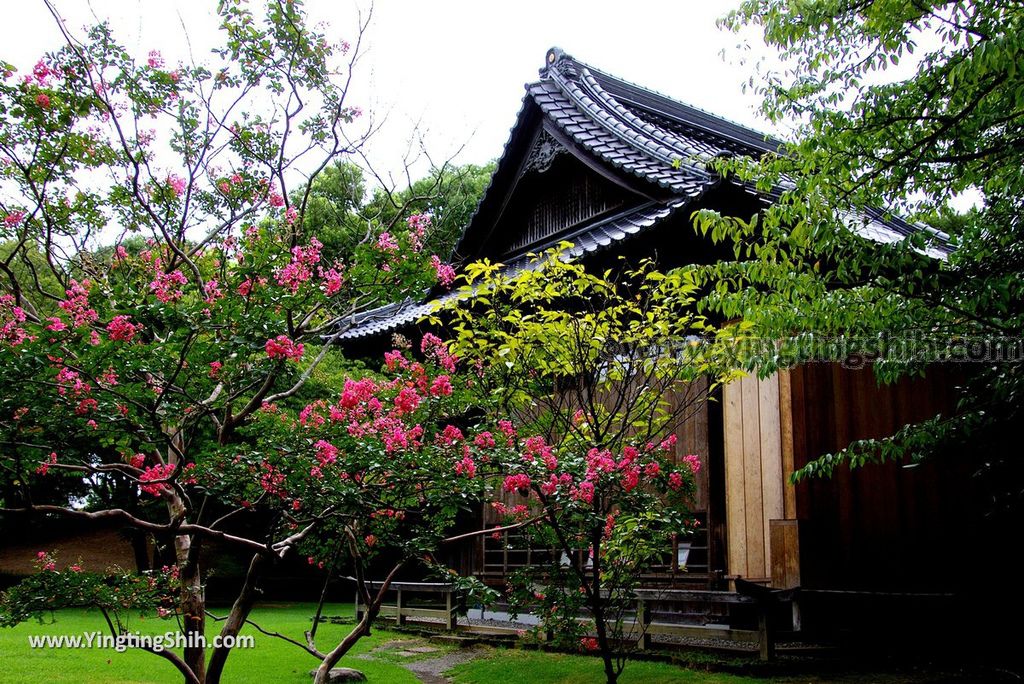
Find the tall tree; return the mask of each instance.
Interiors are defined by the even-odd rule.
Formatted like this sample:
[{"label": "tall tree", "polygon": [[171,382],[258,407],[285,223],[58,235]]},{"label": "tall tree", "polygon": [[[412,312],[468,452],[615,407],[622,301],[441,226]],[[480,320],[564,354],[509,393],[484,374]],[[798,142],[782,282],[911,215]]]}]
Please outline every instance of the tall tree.
[{"label": "tall tree", "polygon": [[[976,341],[983,352],[956,412],[900,431],[893,439],[860,443],[808,466],[802,474],[829,474],[836,465],[926,455],[942,444],[971,442],[990,457],[978,462],[1008,506],[1021,502],[1021,464],[1008,448],[1005,427],[1020,422],[1024,381],[1019,344],[1024,328],[1024,226],[1020,220],[1024,193],[1024,46],[1024,10],[1019,3],[996,0],[904,2],[900,0],[748,0],[722,21],[728,28],[757,30],[779,59],[749,82],[763,97],[762,111],[770,120],[794,128],[790,143],[759,159],[719,159],[713,164],[724,177],[753,185],[775,200],[757,216],[733,218],[706,211],[696,217],[698,226],[715,239],[733,242],[737,259],[694,271],[712,290],[703,303],[728,318],[743,318],[749,333],[768,340],[798,339],[781,358],[792,363],[812,356],[842,359],[845,349],[806,345],[806,341],[838,335],[853,337],[861,353],[881,356],[874,368],[882,381],[921,370],[928,360],[955,359],[960,341]],[[871,221],[910,219],[902,239],[879,238]],[[770,373],[781,361],[773,348],[751,362]],[[949,220],[956,202],[974,199],[976,210]],[[905,344],[910,359],[885,354],[900,347]],[[945,234],[913,221],[926,221],[949,230]],[[1017,356],[1004,363],[997,356],[1016,350]]]},{"label": "tall tree", "polygon": [[[160,584],[173,594],[155,596],[132,577],[88,581],[43,553],[42,602],[22,602],[18,588],[3,596],[4,620],[23,619],[29,605],[37,611],[91,600],[106,607],[113,586],[174,616],[187,643],[182,654],[160,650],[188,682],[219,682],[229,650],[227,644],[206,651],[203,545],[214,541],[250,554],[253,561],[220,635],[231,638],[244,626],[264,570],[325,529],[342,511],[317,491],[316,450],[294,455],[285,474],[269,448],[254,454],[251,426],[275,410],[285,411],[335,351],[331,344],[360,309],[419,293],[436,283],[441,259],[423,250],[421,235],[400,221],[390,230],[369,230],[343,254],[325,257],[322,243],[303,228],[317,176],[360,143],[354,128],[361,112],[348,101],[347,85],[359,53],[359,41],[333,43],[307,23],[301,1],[270,0],[260,14],[241,2],[218,3],[223,42],[209,65],[172,66],[154,51],[138,60],[119,44],[107,25],[95,26],[83,39],[70,34],[51,6],[66,47],[42,57],[28,75],[4,63],[0,83],[0,239],[6,246],[0,257],[0,509],[6,521],[35,516],[114,522],[173,540],[174,566]],[[48,488],[26,485],[58,472],[79,475],[87,484],[114,477],[150,502],[152,517],[110,505],[110,497],[93,496],[87,509]]]}]

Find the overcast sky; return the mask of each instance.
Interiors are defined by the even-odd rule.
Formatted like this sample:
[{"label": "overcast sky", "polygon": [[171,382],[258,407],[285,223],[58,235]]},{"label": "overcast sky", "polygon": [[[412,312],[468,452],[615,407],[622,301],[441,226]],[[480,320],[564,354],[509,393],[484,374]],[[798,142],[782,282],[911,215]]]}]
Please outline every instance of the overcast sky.
[{"label": "overcast sky", "polygon": [[[547,49],[555,44],[570,54],[605,71],[760,130],[769,130],[754,114],[755,96],[741,93],[741,83],[749,77],[752,67],[739,65],[738,37],[718,30],[714,20],[737,4],[738,0],[547,1],[487,2],[481,0],[377,1],[351,103],[388,120],[370,150],[375,166],[398,169],[414,123],[425,132],[430,155],[439,161],[462,149],[457,161],[480,163],[499,156],[520,106],[524,83],[535,79]],[[121,41],[141,58],[152,49],[160,50],[169,64],[189,60],[189,49],[199,61],[219,39],[211,0],[54,0],[72,31],[100,19],[109,19]],[[42,0],[6,1],[4,11],[8,26],[0,57],[21,68],[30,67],[42,52],[60,47],[61,39]],[[310,18],[327,23],[329,35],[352,40],[355,29],[354,7],[369,8],[369,2],[308,0]]]}]

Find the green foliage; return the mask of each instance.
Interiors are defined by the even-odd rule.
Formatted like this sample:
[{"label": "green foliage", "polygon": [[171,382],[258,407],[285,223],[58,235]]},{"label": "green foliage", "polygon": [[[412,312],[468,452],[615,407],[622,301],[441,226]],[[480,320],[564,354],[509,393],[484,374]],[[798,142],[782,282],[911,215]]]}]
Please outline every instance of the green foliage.
[{"label": "green foliage", "polygon": [[423,213],[432,217],[432,228],[425,241],[425,251],[446,257],[451,254],[458,239],[468,224],[489,182],[495,168],[495,161],[484,165],[445,166],[435,169],[423,178],[416,181],[408,188],[399,192],[377,191],[360,213],[365,217],[370,217],[384,225],[392,225],[411,213]]},{"label": "green foliage", "polygon": [[[513,578],[510,600],[514,610],[529,610],[542,618],[541,630],[552,634],[561,646],[601,652],[608,682],[616,680],[632,649],[628,613],[635,605],[634,591],[642,574],[665,559],[674,536],[688,534],[696,523],[687,514],[700,457],[677,453],[675,430],[702,407],[715,387],[737,375],[729,348],[718,344],[714,329],[695,309],[698,288],[686,272],[659,273],[649,259],[632,266],[623,261],[617,271],[597,274],[563,257],[570,244],[561,244],[515,273],[487,261],[466,265],[462,289],[435,315],[449,319],[455,336],[451,350],[478,375],[475,385],[482,409],[496,422],[512,452],[498,451],[499,470],[505,477],[495,510],[520,528],[517,538],[495,537],[506,542],[549,551],[549,559],[525,568]],[[580,619],[584,607],[593,621]]]},{"label": "green foliage", "polygon": [[[873,367],[882,382],[922,371],[929,361],[941,360],[950,341],[982,340],[995,347],[1001,337],[1019,341],[1024,330],[1024,260],[1020,251],[1024,153],[1022,146],[1024,81],[1020,33],[1024,17],[1018,4],[996,1],[906,3],[894,0],[859,2],[761,0],[745,2],[721,22],[730,28],[756,27],[784,65],[749,82],[763,98],[762,112],[772,120],[794,126],[792,141],[758,159],[719,159],[711,164],[727,179],[752,185],[775,198],[755,217],[729,217],[706,210],[694,216],[698,228],[714,240],[732,243],[737,259],[689,271],[708,292],[700,306],[729,320],[741,318],[749,327],[745,335],[763,340],[851,338],[869,360],[893,342],[915,349],[909,356],[884,355]],[[889,448],[864,444],[809,467],[803,474],[829,474],[836,464],[919,457],[937,447],[936,435],[955,435],[1007,455],[1006,427],[1020,420],[1021,369],[1019,359],[1006,363],[991,361],[971,367],[957,415],[941,419],[960,428],[935,432],[929,424],[905,429]],[[808,358],[844,360],[842,345],[801,344],[782,360],[770,347],[750,361],[763,373]],[[929,223],[947,235],[923,227],[902,240],[881,243],[862,237],[876,220],[898,216]],[[1002,456],[978,466],[1004,482],[1004,493],[1019,498],[1019,469]],[[958,216],[950,207],[964,195],[977,198],[976,209]],[[915,353],[934,340],[940,341],[940,355]]]}]

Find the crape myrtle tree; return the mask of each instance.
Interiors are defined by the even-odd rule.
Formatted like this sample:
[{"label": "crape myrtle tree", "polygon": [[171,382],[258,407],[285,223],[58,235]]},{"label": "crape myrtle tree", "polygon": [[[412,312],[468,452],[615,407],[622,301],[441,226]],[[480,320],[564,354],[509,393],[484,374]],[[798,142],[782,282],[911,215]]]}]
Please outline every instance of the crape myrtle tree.
[{"label": "crape myrtle tree", "polygon": [[[940,353],[950,341],[981,341],[982,363],[973,364],[955,412],[902,429],[891,439],[860,442],[808,465],[801,474],[829,475],[837,466],[922,457],[947,450],[942,445],[972,444],[979,476],[989,483],[997,508],[1018,507],[1024,489],[1013,426],[1020,424],[1022,377],[1018,342],[1024,329],[1021,222],[1024,187],[1024,72],[1020,68],[1024,9],[1017,3],[997,0],[900,2],[895,0],[784,1],[749,0],[721,21],[728,29],[756,32],[780,59],[749,82],[762,98],[762,112],[772,121],[793,128],[792,141],[760,159],[716,160],[719,171],[777,197],[759,216],[731,218],[702,211],[697,225],[716,239],[734,243],[737,259],[698,270],[702,281],[715,286],[704,304],[727,319],[743,319],[750,335],[772,340],[845,336],[858,340],[854,352],[879,361],[873,367],[883,382],[920,371],[929,360],[963,360],[962,355]],[[938,236],[926,228],[887,245],[862,239],[853,230],[871,217],[899,215],[946,231],[952,253],[942,259],[935,250]],[[770,348],[750,360],[764,372],[814,356],[842,360],[848,349],[794,344],[782,355]],[[1002,340],[1011,343],[1009,360],[997,362]],[[906,345],[904,358],[887,357],[886,350]],[[953,211],[966,200],[975,206],[963,215]],[[938,343],[939,354],[928,350],[928,343]]]},{"label": "crape myrtle tree", "polygon": [[[363,612],[352,631],[334,647],[321,651],[316,644],[317,618],[302,642],[288,639],[321,660],[315,682],[329,682],[331,668],[369,631],[392,581],[404,569],[419,563],[419,571],[433,571],[464,590],[483,590],[473,578],[457,578],[434,560],[434,551],[483,533],[478,531],[451,536],[457,516],[481,505],[489,475],[508,459],[497,456],[506,445],[497,446],[477,407],[477,375],[464,373],[462,365],[438,337],[427,333],[414,349],[410,345],[387,352],[380,373],[345,379],[341,391],[331,398],[312,401],[297,412],[266,403],[245,431],[253,436],[246,450],[236,449],[232,459],[216,463],[219,473],[206,479],[221,499],[279,499],[290,517],[300,518],[308,507],[324,520],[319,528],[297,545],[310,562],[329,572],[351,570]],[[506,531],[535,522],[526,518],[495,529]],[[380,581],[369,582],[371,569],[385,569]],[[254,563],[265,563],[264,556],[254,556]],[[236,610],[228,620],[242,618]],[[249,600],[244,592],[238,601]]]},{"label": "crape myrtle tree", "polygon": [[715,387],[736,375],[707,321],[693,310],[696,287],[681,274],[662,275],[649,260],[632,266],[623,261],[615,271],[596,274],[564,258],[571,245],[565,244],[533,260],[518,272],[485,261],[467,265],[459,298],[439,315],[452,318],[453,352],[480,376],[476,391],[499,430],[489,437],[506,448],[498,451],[500,478],[492,505],[511,525],[537,517],[537,521],[519,529],[525,543],[537,549],[551,549],[550,562],[529,567],[512,580],[508,595],[515,609],[534,611],[561,644],[601,653],[608,682],[616,682],[635,643],[644,633],[643,619],[634,625],[635,590],[643,572],[666,557],[673,535],[686,536],[697,524],[688,512],[700,455],[677,453],[676,430],[702,407]]},{"label": "crape myrtle tree", "polygon": [[[142,583],[124,572],[100,582],[43,552],[34,603],[17,587],[4,599],[5,621],[24,619],[26,605],[38,610],[90,602],[110,608],[151,605],[177,621],[189,644],[181,655],[163,650],[188,682],[219,682],[229,650],[221,647],[205,652],[195,637],[204,634],[206,614],[200,549],[211,541],[252,555],[242,591],[222,626],[222,635],[238,634],[251,607],[261,571],[317,536],[343,527],[361,490],[322,495],[329,488],[314,470],[325,455],[313,448],[275,447],[256,428],[294,409],[310,379],[335,355],[331,344],[350,324],[352,312],[421,291],[450,276],[445,264],[422,249],[426,219],[417,216],[384,232],[371,226],[349,253],[323,257],[321,243],[303,228],[310,186],[323,168],[360,145],[359,109],[347,102],[347,89],[360,44],[333,43],[308,25],[300,2],[281,1],[256,14],[243,3],[223,2],[218,8],[224,42],[209,65],[170,65],[155,51],[136,61],[102,24],[79,40],[54,15],[68,42],[63,49],[43,56],[28,74],[0,65],[0,239],[5,245],[0,271],[0,462],[5,525],[36,515],[117,523],[169,540],[175,562]],[[58,475],[90,483],[117,481],[138,488],[139,509],[69,506],[66,489],[33,486]]]}]

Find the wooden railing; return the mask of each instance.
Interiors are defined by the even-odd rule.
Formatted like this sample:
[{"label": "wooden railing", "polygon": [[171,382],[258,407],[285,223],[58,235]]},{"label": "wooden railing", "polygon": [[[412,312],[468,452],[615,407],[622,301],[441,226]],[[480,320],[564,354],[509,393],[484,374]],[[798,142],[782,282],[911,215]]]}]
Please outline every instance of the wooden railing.
[{"label": "wooden railing", "polygon": [[[503,580],[515,571],[525,567],[547,564],[562,557],[562,552],[556,549],[530,546],[520,532],[504,532],[496,539],[489,535],[482,535],[480,546],[480,560],[477,573],[483,580]],[[706,514],[700,513],[695,516],[702,524],[690,537],[673,541],[666,540],[666,549],[660,561],[651,566],[644,577],[654,580],[698,578],[710,575],[708,532]],[[585,567],[588,562],[588,549],[574,549],[572,561]],[[684,544],[688,552],[685,564],[679,562]]]},{"label": "wooden railing", "polygon": [[[442,620],[447,630],[452,631],[458,626],[457,617],[459,609],[458,592],[452,585],[445,583],[413,582],[392,582],[387,593],[394,593],[396,597],[395,604],[385,603],[380,606],[379,617],[394,618],[397,626],[404,626],[408,617],[421,617],[438,618]],[[410,598],[425,594],[438,597],[433,606],[423,605],[422,599],[411,606],[409,602]],[[355,605],[356,620],[361,620],[364,609],[358,592],[356,592]],[[379,589],[380,582],[367,582],[367,587],[371,592]]]}]

